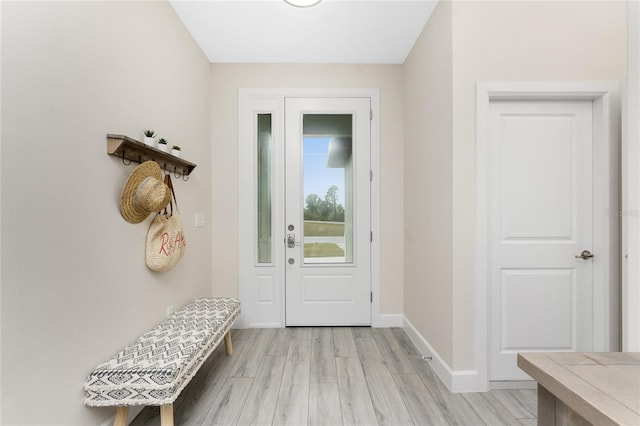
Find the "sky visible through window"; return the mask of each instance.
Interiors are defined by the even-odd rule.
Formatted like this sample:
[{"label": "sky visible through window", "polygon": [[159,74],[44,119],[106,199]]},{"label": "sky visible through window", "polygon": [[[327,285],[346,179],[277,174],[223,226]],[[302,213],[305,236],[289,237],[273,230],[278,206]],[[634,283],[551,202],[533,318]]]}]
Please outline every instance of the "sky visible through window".
[{"label": "sky visible through window", "polygon": [[314,193],[324,200],[327,191],[333,184],[338,188],[338,196],[337,203],[344,205],[344,168],[328,168],[327,163],[329,142],[334,138],[318,137],[305,137],[303,146],[304,166],[303,174],[304,174],[304,203],[308,195]]}]

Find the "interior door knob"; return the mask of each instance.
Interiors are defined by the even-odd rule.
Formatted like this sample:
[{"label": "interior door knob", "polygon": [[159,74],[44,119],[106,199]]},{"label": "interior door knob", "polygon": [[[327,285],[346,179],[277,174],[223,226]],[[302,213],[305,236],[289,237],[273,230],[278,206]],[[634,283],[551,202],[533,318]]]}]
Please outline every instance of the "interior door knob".
[{"label": "interior door knob", "polygon": [[589,250],[583,250],[580,255],[576,255],[575,258],[580,259],[586,260],[591,259],[595,257]]}]

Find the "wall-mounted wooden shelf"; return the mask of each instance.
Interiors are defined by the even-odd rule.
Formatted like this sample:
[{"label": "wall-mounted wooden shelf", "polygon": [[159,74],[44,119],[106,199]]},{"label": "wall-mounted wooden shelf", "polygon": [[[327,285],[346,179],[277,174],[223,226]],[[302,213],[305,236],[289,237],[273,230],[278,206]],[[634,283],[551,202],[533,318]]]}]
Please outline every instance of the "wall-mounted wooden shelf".
[{"label": "wall-mounted wooden shelf", "polygon": [[164,171],[173,173],[177,175],[188,176],[197,165],[181,158],[144,144],[144,143],[123,135],[107,134],[107,153],[118,157],[122,159],[123,163],[127,160],[139,163],[150,160],[157,162]]}]

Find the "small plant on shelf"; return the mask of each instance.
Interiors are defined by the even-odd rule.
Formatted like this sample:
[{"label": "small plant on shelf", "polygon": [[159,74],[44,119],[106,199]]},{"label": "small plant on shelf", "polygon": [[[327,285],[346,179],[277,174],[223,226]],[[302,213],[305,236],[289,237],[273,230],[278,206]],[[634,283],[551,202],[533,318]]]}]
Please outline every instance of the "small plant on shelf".
[{"label": "small plant on shelf", "polygon": [[164,152],[168,152],[168,142],[166,139],[162,138],[161,137],[158,141],[158,149],[159,149]]},{"label": "small plant on shelf", "polygon": [[181,147],[177,145],[173,145],[172,148],[172,154],[177,157],[180,157],[181,151]]},{"label": "small plant on shelf", "polygon": [[147,145],[151,146],[155,146],[155,131],[151,129],[145,129],[144,132],[144,143]]}]

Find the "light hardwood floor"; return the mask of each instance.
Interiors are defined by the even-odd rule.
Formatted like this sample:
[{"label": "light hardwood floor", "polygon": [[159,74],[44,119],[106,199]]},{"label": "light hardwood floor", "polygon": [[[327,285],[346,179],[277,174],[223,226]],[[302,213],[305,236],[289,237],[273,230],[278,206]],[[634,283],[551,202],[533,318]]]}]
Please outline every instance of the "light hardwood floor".
[{"label": "light hardwood floor", "polygon": [[[536,425],[536,390],[495,390],[483,393],[451,394],[434,374],[427,361],[423,360],[402,329],[395,328],[377,329],[360,327],[318,328],[252,329],[231,331],[235,354],[227,358],[223,345],[217,348],[174,404],[175,425],[394,425]],[[131,424],[137,426],[159,424],[159,407],[146,407]]]}]

